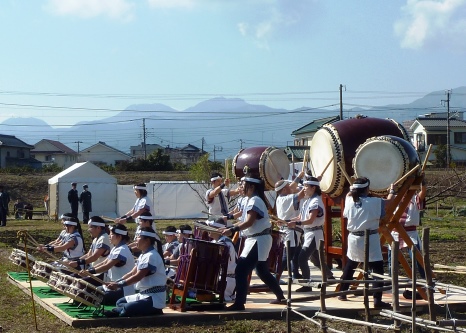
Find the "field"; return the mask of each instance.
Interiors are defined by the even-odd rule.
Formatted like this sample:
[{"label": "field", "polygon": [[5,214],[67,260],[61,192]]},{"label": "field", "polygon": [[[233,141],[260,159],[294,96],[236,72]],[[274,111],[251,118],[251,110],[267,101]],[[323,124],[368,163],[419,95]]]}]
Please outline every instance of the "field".
[{"label": "field", "polygon": [[[30,332],[35,330],[30,298],[21,291],[10,284],[6,279],[6,272],[15,268],[7,259],[12,247],[17,243],[17,230],[28,230],[38,240],[44,242],[56,237],[61,227],[58,223],[44,221],[36,219],[32,221],[14,220],[9,221],[6,228],[0,228],[0,302],[4,305],[0,314],[0,332]],[[466,221],[465,217],[457,217],[448,210],[442,209],[437,211],[436,206],[432,205],[427,210],[423,220],[423,227],[430,227],[431,237],[430,247],[431,251],[431,262],[448,265],[465,265],[466,259],[466,229],[464,225]],[[283,320],[258,321],[254,320],[222,321],[203,323],[191,323],[179,322],[170,327],[154,328],[128,328],[122,329],[105,327],[86,329],[86,331],[95,332],[135,333],[144,332],[252,332],[286,332],[287,328],[283,312]],[[19,193],[40,204],[44,193],[47,188],[47,179],[52,176],[8,176],[2,175],[2,182],[7,185],[12,196]],[[73,332],[84,331],[71,328],[46,311],[36,307],[39,331],[44,332]],[[135,174],[129,175],[118,176],[120,184],[130,184],[151,179],[161,179],[160,174],[155,177]],[[437,277],[441,281],[466,287],[466,279],[464,275],[442,274]],[[298,319],[292,322],[293,332],[317,332],[317,326]],[[360,332],[362,328],[345,324],[330,323],[329,326],[348,332]],[[158,221],[157,225],[159,230],[170,224],[178,225],[187,221]],[[459,319],[466,319],[466,308],[464,313],[449,312],[448,316]],[[375,317],[378,322],[390,323],[381,317]],[[448,309],[444,309],[445,312],[438,313],[440,318],[445,317]],[[403,332],[410,332],[409,326],[404,326]],[[130,224],[130,228],[135,228],[134,224]]]}]

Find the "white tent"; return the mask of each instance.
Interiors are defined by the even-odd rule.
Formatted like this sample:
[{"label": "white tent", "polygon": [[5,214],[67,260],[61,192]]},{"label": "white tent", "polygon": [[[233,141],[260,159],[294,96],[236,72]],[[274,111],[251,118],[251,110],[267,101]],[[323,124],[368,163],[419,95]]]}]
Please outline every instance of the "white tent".
[{"label": "white tent", "polygon": [[[59,216],[64,213],[70,212],[70,205],[67,198],[68,192],[71,188],[71,183],[76,181],[77,185],[78,194],[83,190],[82,186],[88,183],[88,189],[92,194],[92,206],[93,210],[89,216],[102,215],[112,217],[117,217],[117,179],[90,162],[84,162],[82,163],[76,163],[48,180],[49,188],[49,199],[50,197],[49,209],[50,215],[56,214]],[[79,206],[78,218],[82,219],[81,210]]]}]

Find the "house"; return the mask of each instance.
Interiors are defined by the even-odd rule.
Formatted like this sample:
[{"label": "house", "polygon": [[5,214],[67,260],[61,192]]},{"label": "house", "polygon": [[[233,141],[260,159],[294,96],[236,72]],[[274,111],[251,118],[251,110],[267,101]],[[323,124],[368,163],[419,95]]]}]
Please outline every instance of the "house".
[{"label": "house", "polygon": [[166,149],[162,146],[157,144],[144,144],[143,141],[140,145],[136,146],[130,146],[130,152],[131,156],[135,159],[143,159],[145,158],[155,151],[159,149],[165,150],[163,149]]},{"label": "house", "polygon": [[40,161],[44,167],[46,165],[55,164],[60,167],[65,169],[76,163],[78,158],[78,153],[61,142],[47,139],[42,139],[34,145],[34,147],[31,151],[31,156]]},{"label": "house", "polygon": [[[410,128],[413,133],[413,144],[419,153],[422,161],[424,159],[429,145],[432,144],[432,153],[440,145],[450,145],[449,149],[450,161],[457,163],[466,163],[466,121],[462,120],[462,114],[459,113],[447,118],[446,114],[431,114],[419,117],[413,123]],[[436,158],[435,154],[431,153],[429,157],[429,161],[434,161]],[[447,139],[447,134],[449,131],[449,142]]]},{"label": "house", "polygon": [[81,151],[79,157],[79,162],[91,162],[97,165],[109,165],[113,166],[117,165],[123,161],[131,160],[131,156],[121,151],[106,144],[105,142],[99,141],[99,142]]},{"label": "house", "polygon": [[31,151],[34,147],[11,135],[4,135],[0,134],[0,168],[15,167],[20,167],[27,166],[32,168],[37,169],[41,168],[41,162],[32,157],[31,156]]},{"label": "house", "polygon": [[311,142],[314,135],[323,125],[332,123],[340,120],[340,115],[336,116],[328,117],[325,118],[317,119],[292,132],[291,134],[294,138],[294,146],[310,146],[310,142]]},{"label": "house", "polygon": [[170,161],[173,163],[179,163],[185,165],[191,165],[197,162],[202,155],[206,154],[206,152],[193,145],[189,144],[181,148],[172,148],[166,147],[164,153],[170,156]]}]

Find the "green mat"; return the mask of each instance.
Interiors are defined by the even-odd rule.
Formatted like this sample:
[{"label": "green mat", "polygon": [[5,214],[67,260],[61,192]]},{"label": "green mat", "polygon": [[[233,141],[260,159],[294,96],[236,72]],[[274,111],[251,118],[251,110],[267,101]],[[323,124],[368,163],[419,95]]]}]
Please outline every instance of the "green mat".
[{"label": "green mat", "polygon": [[39,297],[40,298],[48,298],[67,297],[55,291],[49,287],[47,286],[43,286],[45,287],[33,287],[33,293]]},{"label": "green mat", "polygon": [[[27,272],[7,272],[8,275],[13,279],[17,281],[24,282],[28,281],[29,277]],[[32,280],[35,280],[33,277]]]},{"label": "green mat", "polygon": [[[68,302],[60,303],[54,303],[55,306],[64,312],[71,317],[81,319],[94,318],[99,317],[103,317],[103,315],[99,313],[100,314],[93,314],[96,309],[95,307],[79,308],[70,301],[68,304]],[[104,308],[109,310],[113,308],[114,307],[107,307],[107,306]]]}]

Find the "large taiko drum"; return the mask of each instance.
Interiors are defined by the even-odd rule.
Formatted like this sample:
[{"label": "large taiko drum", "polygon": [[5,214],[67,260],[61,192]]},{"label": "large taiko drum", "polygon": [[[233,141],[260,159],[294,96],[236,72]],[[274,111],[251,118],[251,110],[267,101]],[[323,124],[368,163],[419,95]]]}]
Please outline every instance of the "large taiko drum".
[{"label": "large taiko drum", "polygon": [[311,166],[313,175],[319,176],[333,156],[333,160],[324,174],[320,182],[320,186],[323,192],[334,198],[339,197],[342,193],[347,182],[345,177],[338,166],[338,162],[350,177],[355,174],[352,168],[352,162],[358,147],[370,138],[379,136],[388,135],[402,138],[408,141],[408,136],[406,131],[400,124],[393,120],[389,119],[373,118],[366,117],[364,118],[358,118],[348,119],[325,125],[316,132],[311,142],[310,151]]},{"label": "large taiko drum", "polygon": [[[175,278],[175,284],[182,282],[187,284],[192,288],[216,292],[220,291],[220,287],[219,280],[222,269],[226,271],[229,258],[229,251],[228,247],[224,245],[196,239],[192,238],[185,239],[184,247],[181,254],[177,274]],[[189,267],[194,265],[194,270],[189,274]],[[195,249],[194,256],[191,255],[193,249]]]},{"label": "large taiko drum", "polygon": [[370,189],[373,194],[381,196],[387,195],[387,190],[391,184],[395,182],[421,162],[419,156],[413,145],[409,142],[398,137],[385,135],[371,138],[367,140],[357,148],[353,162],[353,168],[356,177],[367,177],[370,181]]},{"label": "large taiko drum", "polygon": [[244,176],[246,172],[254,177],[260,177],[265,181],[265,190],[273,190],[276,182],[281,179],[287,179],[290,171],[289,161],[287,156],[283,150],[272,147],[251,147],[240,150],[233,160],[232,168],[234,171],[236,177],[240,178]]}]

